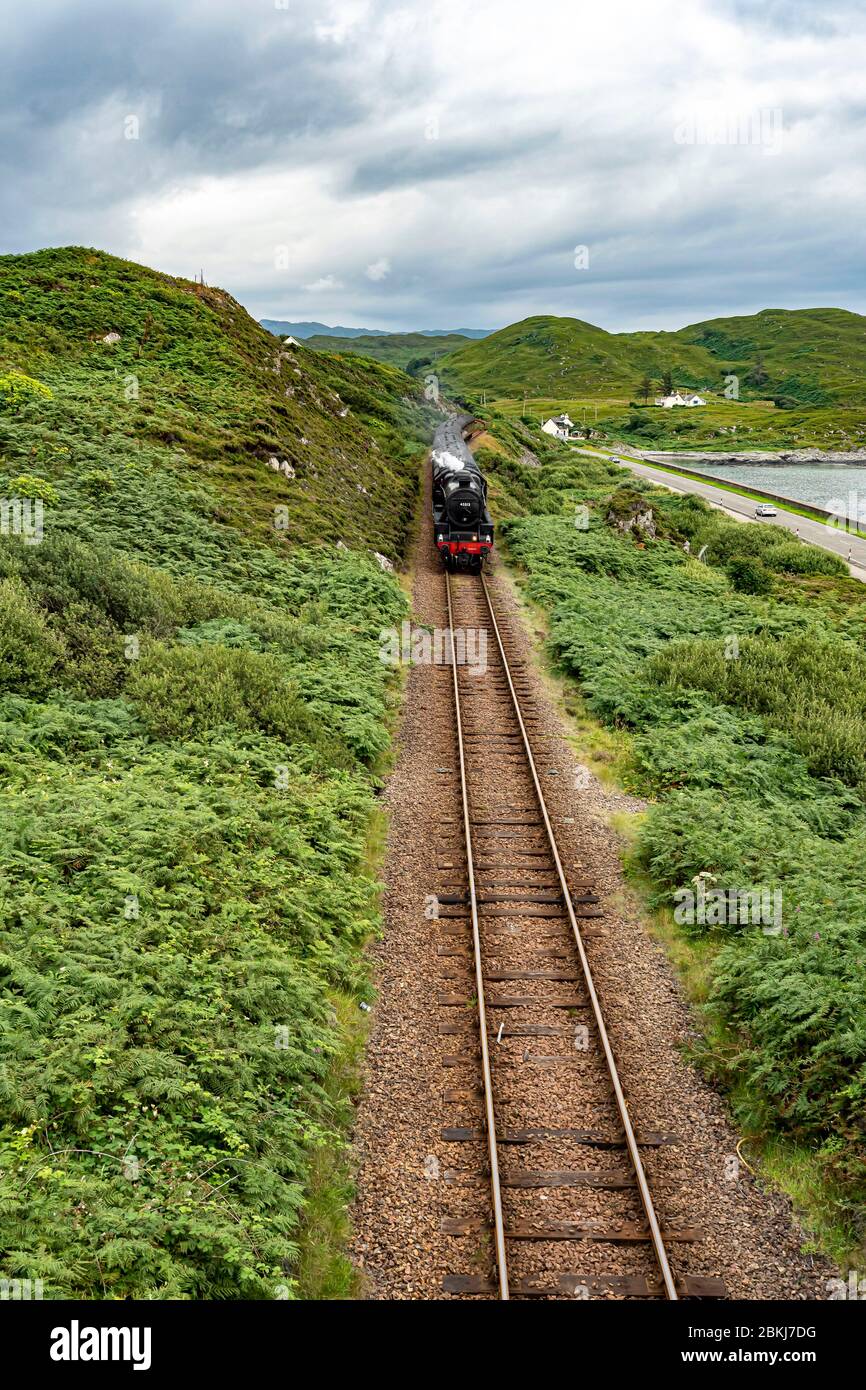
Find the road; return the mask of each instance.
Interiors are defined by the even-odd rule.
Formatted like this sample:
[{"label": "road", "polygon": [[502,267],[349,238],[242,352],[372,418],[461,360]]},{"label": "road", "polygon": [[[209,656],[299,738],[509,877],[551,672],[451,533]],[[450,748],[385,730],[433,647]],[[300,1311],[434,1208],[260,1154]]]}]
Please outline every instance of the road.
[{"label": "road", "polygon": [[[851,575],[866,583],[866,540],[780,508],[776,517],[760,519],[759,525],[782,526],[804,541],[839,555],[848,562]],[[664,470],[620,454],[605,454],[633,472],[675,492],[696,494],[740,520],[754,521],[756,502],[712,484],[679,477]]]}]

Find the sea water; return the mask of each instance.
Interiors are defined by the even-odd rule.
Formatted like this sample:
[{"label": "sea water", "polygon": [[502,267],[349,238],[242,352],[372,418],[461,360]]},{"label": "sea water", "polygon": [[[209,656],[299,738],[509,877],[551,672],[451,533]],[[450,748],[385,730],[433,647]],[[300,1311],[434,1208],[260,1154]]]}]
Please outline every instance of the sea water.
[{"label": "sea water", "polygon": [[745,488],[754,488],[775,493],[793,500],[809,503],[859,522],[862,527],[866,522],[866,464],[803,463],[767,464],[739,464],[721,459],[717,462],[684,460],[684,466],[695,472],[707,473],[733,482]]}]

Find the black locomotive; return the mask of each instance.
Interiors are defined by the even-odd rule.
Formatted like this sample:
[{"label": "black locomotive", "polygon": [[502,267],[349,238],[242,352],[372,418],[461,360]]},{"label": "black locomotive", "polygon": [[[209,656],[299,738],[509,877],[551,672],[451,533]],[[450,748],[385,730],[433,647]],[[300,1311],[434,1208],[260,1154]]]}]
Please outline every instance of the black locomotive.
[{"label": "black locomotive", "polygon": [[434,539],[446,568],[479,571],[493,544],[493,524],[487,506],[487,484],[463,436],[463,429],[471,416],[452,416],[437,429],[432,454],[432,502]]}]

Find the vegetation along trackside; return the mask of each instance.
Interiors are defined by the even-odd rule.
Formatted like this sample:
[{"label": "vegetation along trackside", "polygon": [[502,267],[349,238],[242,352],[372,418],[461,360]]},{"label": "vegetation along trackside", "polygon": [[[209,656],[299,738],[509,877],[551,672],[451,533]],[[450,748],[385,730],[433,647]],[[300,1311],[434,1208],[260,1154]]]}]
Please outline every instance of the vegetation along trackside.
[{"label": "vegetation along trackside", "polygon": [[342,1143],[342,1091],[332,1083],[368,988],[360,947],[378,923],[376,865],[367,848],[378,772],[387,749],[392,676],[377,658],[379,629],[402,619],[404,595],[383,564],[402,555],[428,429],[427,408],[406,376],[382,364],[285,349],[225,294],[80,248],[0,258],[0,495],[6,502],[0,549],[0,1093],[0,1234],[6,1274],[42,1279],[46,1297],[281,1297],[294,1295],[312,1164]]},{"label": "vegetation along trackside", "polygon": [[706,1029],[695,1050],[708,1070],[729,1090],[745,1134],[786,1145],[787,1163],[808,1185],[815,1217],[837,1253],[850,1252],[863,1237],[863,1121],[866,1096],[866,956],[862,872],[866,830],[866,592],[837,557],[794,541],[783,531],[740,525],[692,496],[675,496],[633,478],[606,461],[548,448],[543,468],[520,459],[527,447],[546,448],[523,425],[490,412],[487,426],[498,447],[483,452],[494,510],[518,512],[500,528],[527,595],[548,614],[550,648],[559,668],[579,685],[588,714],[616,731],[615,746],[620,778],[651,801],[636,829],[635,861],[668,920],[683,891],[763,893],[784,906],[772,930],[719,913],[678,914],[676,930],[705,1006]]}]

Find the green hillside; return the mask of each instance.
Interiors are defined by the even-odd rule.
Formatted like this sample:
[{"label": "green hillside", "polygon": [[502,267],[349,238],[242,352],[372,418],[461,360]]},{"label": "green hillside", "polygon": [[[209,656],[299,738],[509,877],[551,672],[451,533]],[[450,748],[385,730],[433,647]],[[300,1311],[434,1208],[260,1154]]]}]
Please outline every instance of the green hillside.
[{"label": "green hillside", "polygon": [[866,405],[866,317],[838,308],[795,310],[768,309],[751,316],[716,319],[686,327],[674,336],[679,343],[691,344],[710,353],[716,362],[730,367],[742,377],[747,393],[773,397],[780,395],[793,405]]},{"label": "green hillside", "polygon": [[766,310],[752,316],[711,320],[671,332],[609,333],[582,320],[541,316],[530,318],[447,354],[436,367],[446,387],[473,396],[484,390],[495,397],[611,398],[637,399],[642,378],[648,374],[656,392],[666,371],[671,373],[674,386],[721,392],[729,372],[738,376],[741,399],[775,399],[780,406],[866,405],[866,318],[840,309],[809,310]]},{"label": "green hillside", "polygon": [[611,394],[633,390],[641,372],[620,337],[577,319],[536,316],[508,327],[448,354],[438,365],[439,375],[447,388],[473,394],[483,390],[498,396],[518,396],[525,390],[531,397],[588,393]]},{"label": "green hillside", "polygon": [[357,354],[375,359],[405,370],[416,372],[433,361],[471,341],[460,334],[451,334],[435,337],[417,333],[370,335],[349,338],[340,338],[328,335],[314,335],[305,340],[305,346],[319,352],[333,352],[343,354]]},{"label": "green hillside", "polygon": [[[22,257],[0,257],[0,362],[43,380],[54,392],[36,420],[27,419],[20,439],[16,417],[7,417],[4,452],[11,468],[23,461],[68,489],[78,489],[84,466],[113,470],[114,493],[125,492],[130,508],[139,507],[140,478],[163,470],[183,493],[197,496],[190,505],[268,544],[345,540],[398,555],[403,526],[412,513],[416,479],[404,462],[418,447],[405,439],[419,424],[404,399],[415,391],[402,374],[364,360],[320,357],[280,345],[224,291],[172,278],[93,251],[49,250]],[[288,528],[275,533],[274,506],[288,506]],[[271,458],[287,462],[296,475],[291,481],[268,465]],[[366,488],[370,500],[359,506],[359,487]],[[100,341],[109,333],[121,335],[114,345]]]},{"label": "green hillside", "polygon": [[[402,556],[428,427],[412,381],[380,363],[285,351],[224,292],[173,279],[96,252],[75,248],[0,259],[0,854],[0,1231],[5,1274],[43,1280],[45,1298],[266,1298],[339,1291],[347,1276],[336,1258],[317,1259],[317,1282],[304,1275],[312,1172],[336,1174],[323,1208],[342,1220],[339,1149],[352,1110],[340,1077],[368,988],[361,946],[378,924],[377,864],[369,846],[396,677],[378,658],[380,628],[401,621],[406,600],[370,552]],[[24,507],[45,508],[31,543],[20,532]],[[269,459],[287,460],[295,477],[271,470]]]}]

